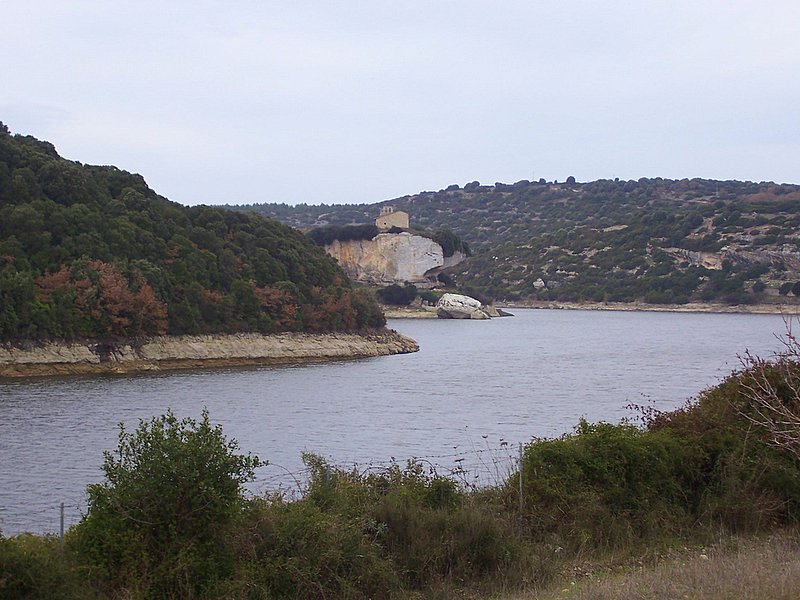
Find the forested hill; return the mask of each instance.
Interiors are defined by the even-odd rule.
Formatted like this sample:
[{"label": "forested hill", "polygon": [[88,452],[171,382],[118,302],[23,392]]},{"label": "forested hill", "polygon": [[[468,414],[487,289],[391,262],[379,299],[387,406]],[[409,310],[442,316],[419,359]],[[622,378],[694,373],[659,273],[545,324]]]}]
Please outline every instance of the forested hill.
[{"label": "forested hill", "polygon": [[51,143],[13,134],[0,122],[0,342],[51,339],[118,339],[157,334],[346,330],[384,325],[385,320],[373,300],[353,290],[340,268],[305,235],[274,220],[206,206],[187,208],[156,195],[140,176],[109,166],[90,166],[62,159]]},{"label": "forested hill", "polygon": [[645,179],[634,181],[603,180],[579,184],[571,178],[566,183],[521,181],[513,184],[481,185],[477,182],[404,197],[377,204],[315,206],[311,205],[259,204],[233,208],[266,214],[299,228],[371,222],[385,203],[409,213],[413,225],[433,229],[448,227],[471,246],[473,257],[446,272],[461,289],[496,299],[676,303],[692,301],[737,303],[768,302],[794,302],[800,291],[800,185],[730,181]]}]

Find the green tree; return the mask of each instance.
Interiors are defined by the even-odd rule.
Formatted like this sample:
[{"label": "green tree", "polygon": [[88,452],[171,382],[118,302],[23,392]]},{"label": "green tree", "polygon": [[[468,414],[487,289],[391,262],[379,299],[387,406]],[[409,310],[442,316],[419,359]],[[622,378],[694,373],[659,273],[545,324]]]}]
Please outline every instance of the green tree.
[{"label": "green tree", "polygon": [[392,284],[376,292],[381,301],[387,304],[392,305],[407,306],[414,300],[417,294],[417,288],[412,284],[407,284],[402,287],[396,284]]},{"label": "green tree", "polygon": [[88,486],[88,514],[75,530],[76,543],[103,580],[114,587],[133,586],[141,590],[144,597],[195,597],[210,584],[231,574],[233,556],[225,541],[225,531],[244,506],[243,484],[254,478],[254,469],[265,464],[257,456],[238,454],[238,444],[225,438],[220,427],[211,425],[205,409],[200,422],[190,418],[180,420],[171,412],[149,421],[141,421],[136,431],[128,432],[121,423],[117,450],[105,453],[102,467],[107,482]]},{"label": "green tree", "polygon": [[447,228],[440,228],[434,232],[431,238],[441,246],[443,250],[443,256],[448,257],[452,256],[456,251],[461,252],[468,256],[471,254],[466,243],[462,241],[460,237]]},{"label": "green tree", "polygon": [[0,340],[13,339],[14,334],[20,331],[27,332],[35,328],[30,320],[30,315],[35,299],[35,286],[29,272],[18,272],[13,265],[1,265],[0,270]]}]

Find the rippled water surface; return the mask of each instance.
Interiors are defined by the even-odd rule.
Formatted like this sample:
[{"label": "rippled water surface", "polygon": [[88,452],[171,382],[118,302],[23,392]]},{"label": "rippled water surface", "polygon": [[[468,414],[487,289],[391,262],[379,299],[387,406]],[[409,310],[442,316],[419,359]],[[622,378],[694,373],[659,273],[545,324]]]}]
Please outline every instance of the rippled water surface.
[{"label": "rippled water surface", "polygon": [[780,316],[535,310],[515,310],[516,317],[486,321],[394,320],[389,326],[418,340],[421,350],[415,354],[327,364],[179,372],[123,377],[92,377],[0,382],[0,529],[6,536],[20,531],[56,531],[59,526],[59,503],[66,503],[67,524],[77,521],[85,507],[83,491],[88,483],[101,481],[102,451],[115,448],[119,421],[134,428],[139,420],[162,414],[170,407],[177,415],[198,417],[205,406],[227,435],[238,440],[241,448],[273,463],[261,470],[251,490],[256,493],[290,487],[303,477],[301,452],[315,452],[340,465],[368,465],[419,457],[444,469],[462,464],[469,474],[487,468],[490,475],[519,442],[569,432],[580,418],[613,421],[632,414],[624,406],[651,402],[661,409],[673,408],[738,368],[737,355],[748,349],[764,357],[778,349],[784,323]]}]

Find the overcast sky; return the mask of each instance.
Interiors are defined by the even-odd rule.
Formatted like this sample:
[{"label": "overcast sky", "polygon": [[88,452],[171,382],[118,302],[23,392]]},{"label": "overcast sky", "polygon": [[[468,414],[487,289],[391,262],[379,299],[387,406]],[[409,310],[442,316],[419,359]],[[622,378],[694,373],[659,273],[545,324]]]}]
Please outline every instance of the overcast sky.
[{"label": "overcast sky", "polygon": [[157,192],[182,204],[373,202],[476,180],[486,184],[532,179],[592,181],[599,178],[692,177],[800,183],[800,0],[603,0],[301,1],[0,0],[0,119],[13,131],[53,142],[63,157],[89,164],[111,164],[142,175]]}]

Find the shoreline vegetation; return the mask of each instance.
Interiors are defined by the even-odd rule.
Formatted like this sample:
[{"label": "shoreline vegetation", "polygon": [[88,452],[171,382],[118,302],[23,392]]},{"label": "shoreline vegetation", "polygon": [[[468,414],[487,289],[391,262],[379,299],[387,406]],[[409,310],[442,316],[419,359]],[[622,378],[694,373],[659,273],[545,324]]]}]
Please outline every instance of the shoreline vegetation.
[{"label": "shoreline vegetation", "polygon": [[[303,233],[273,220],[210,206],[186,207],[160,196],[147,185],[143,177],[114,167],[86,165],[61,158],[52,144],[16,134],[0,122],[0,342],[14,348],[34,340],[60,340],[79,344],[87,340],[139,340],[170,336],[228,335],[249,332],[268,335],[289,332],[328,333],[374,331],[386,323],[373,297],[355,288],[339,265]],[[99,354],[110,354],[101,346]]]},{"label": "shoreline vegetation", "polygon": [[0,346],[0,378],[101,374],[125,374],[139,372],[200,368],[283,364],[353,359],[416,352],[420,346],[412,339],[387,328],[360,333],[308,333],[292,332],[276,334],[241,333],[235,334],[164,336],[118,342],[29,342],[24,344]]},{"label": "shoreline vegetation", "polygon": [[444,598],[618,600],[641,598],[795,598],[800,574],[800,434],[800,414],[796,402],[800,388],[800,344],[787,332],[785,351],[770,361],[748,356],[742,369],[672,412],[639,408],[639,424],[630,419],[619,424],[579,422],[573,432],[554,439],[533,439],[521,448],[519,465],[489,487],[471,486],[463,473],[440,473],[428,463],[413,459],[374,471],[335,467],[319,455],[303,454],[310,476],[300,497],[245,495],[243,486],[270,457],[244,454],[203,411],[202,420],[180,419],[172,413],[141,421],[136,429],[120,429],[117,449],[103,453],[105,481],[87,486],[88,514],[63,537],[23,534],[0,538],[0,595],[4,598],[110,599],[114,598],[249,599],[436,600]]}]

